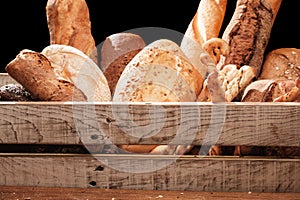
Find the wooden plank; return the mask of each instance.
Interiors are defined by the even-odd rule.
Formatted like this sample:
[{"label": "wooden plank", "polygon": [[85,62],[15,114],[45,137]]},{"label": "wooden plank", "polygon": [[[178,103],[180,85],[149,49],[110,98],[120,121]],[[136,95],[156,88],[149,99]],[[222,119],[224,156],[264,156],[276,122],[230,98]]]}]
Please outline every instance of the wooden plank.
[{"label": "wooden plank", "polygon": [[23,199],[27,200],[34,199],[44,200],[45,199],[80,199],[99,200],[97,199],[106,200],[126,200],[131,199],[140,200],[155,199],[172,200],[176,199],[181,200],[186,199],[193,200],[197,200],[201,199],[206,200],[232,200],[236,199],[243,200],[266,200],[270,199],[283,200],[289,199],[290,200],[300,200],[300,193],[260,193],[238,192],[212,192],[172,191],[161,191],[153,190],[149,191],[141,190],[124,190],[89,188],[62,188],[28,187],[0,187],[0,199],[4,200],[19,199]]},{"label": "wooden plank", "polygon": [[75,155],[33,154],[2,154],[0,157],[0,185],[5,186],[59,187],[93,188],[112,189],[141,190],[165,190],[209,192],[260,192],[283,193],[300,193],[300,176],[299,172],[300,164],[300,159],[248,158],[226,157],[194,157],[186,156],[182,157],[168,156],[120,155]]},{"label": "wooden plank", "polygon": [[229,103],[223,104],[201,103],[192,102],[188,103],[100,103],[44,102],[1,102],[0,107],[0,143],[11,144],[78,144],[82,143],[91,145],[108,144],[189,144],[201,145],[203,144],[236,145],[269,146],[300,146],[300,103]]},{"label": "wooden plank", "polygon": [[15,80],[6,73],[0,73],[0,87],[4,85],[13,83],[17,83]]}]

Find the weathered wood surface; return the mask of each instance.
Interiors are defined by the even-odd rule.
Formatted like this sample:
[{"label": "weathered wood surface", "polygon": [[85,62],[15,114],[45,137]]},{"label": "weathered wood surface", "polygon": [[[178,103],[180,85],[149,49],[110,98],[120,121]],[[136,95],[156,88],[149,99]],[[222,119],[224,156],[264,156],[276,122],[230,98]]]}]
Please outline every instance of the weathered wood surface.
[{"label": "weathered wood surface", "polygon": [[0,87],[4,85],[13,83],[17,83],[15,80],[6,73],[0,73]]},{"label": "weathered wood surface", "polygon": [[283,193],[300,193],[300,159],[245,158],[223,157],[217,158],[183,157],[179,158],[168,156],[149,156],[133,155],[129,156],[111,155],[85,155],[60,155],[30,154],[2,154],[0,157],[0,185],[5,186],[64,187],[89,188],[92,187],[106,189],[160,190],[196,191],[207,192],[260,192]]},{"label": "weathered wood surface", "polygon": [[199,145],[206,144],[235,145],[280,146],[300,146],[300,103],[232,103],[222,104],[200,103],[161,103],[153,104],[147,103],[121,104],[103,103],[41,102],[0,102],[0,143],[11,144],[78,144],[82,143],[87,144],[191,144]]},{"label": "weathered wood surface", "polygon": [[178,191],[161,191],[129,190],[112,190],[108,189],[88,188],[56,188],[34,187],[0,187],[0,199],[2,200],[25,199],[32,200],[36,199],[41,200],[54,200],[69,199],[108,200],[126,200],[130,199],[139,200],[151,200],[155,199],[172,200],[176,199],[181,200],[185,199],[192,200],[233,200],[237,199],[242,200],[267,200],[271,199],[282,200],[300,200],[300,194],[296,193],[259,193],[239,192],[241,193],[233,192],[198,192],[184,191],[186,192]]}]

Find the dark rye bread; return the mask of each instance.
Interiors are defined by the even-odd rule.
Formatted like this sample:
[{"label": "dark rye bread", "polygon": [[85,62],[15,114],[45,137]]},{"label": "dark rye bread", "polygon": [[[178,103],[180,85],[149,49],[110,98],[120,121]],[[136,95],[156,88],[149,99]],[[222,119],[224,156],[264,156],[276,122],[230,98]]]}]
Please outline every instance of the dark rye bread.
[{"label": "dark rye bread", "polygon": [[106,38],[101,49],[101,63],[100,61],[101,68],[108,82],[109,87],[113,96],[115,88],[120,77],[128,63],[147,45],[141,36],[137,34],[124,32],[119,32],[121,33],[116,33],[111,35]]},{"label": "dark rye bread", "polygon": [[126,53],[122,55],[115,60],[104,70],[104,74],[107,79],[110,90],[112,93],[113,95],[115,88],[115,87],[122,73],[127,65],[132,59],[135,55],[139,53],[142,49],[138,49]]},{"label": "dark rye bread", "polygon": [[42,101],[72,101],[74,97],[74,99],[82,101],[86,101],[86,96],[70,82],[59,77],[55,72],[49,60],[45,56],[40,53],[29,50],[22,50],[16,57],[16,58],[9,63],[5,68],[9,75],[19,83],[27,90],[36,98]]},{"label": "dark rye bread", "polygon": [[0,101],[33,101],[35,100],[33,96],[22,86],[21,85],[12,83],[13,84],[7,84],[0,87]]},{"label": "dark rye bread", "polygon": [[222,58],[218,65],[218,68],[222,69],[225,65],[230,64],[234,64],[240,67],[248,65],[255,69],[256,78],[259,75],[263,61],[265,51],[269,41],[272,27],[272,23],[273,15],[271,7],[267,0],[238,0],[233,16],[229,24],[224,32],[222,39],[229,43],[230,48],[230,52],[228,56]]}]

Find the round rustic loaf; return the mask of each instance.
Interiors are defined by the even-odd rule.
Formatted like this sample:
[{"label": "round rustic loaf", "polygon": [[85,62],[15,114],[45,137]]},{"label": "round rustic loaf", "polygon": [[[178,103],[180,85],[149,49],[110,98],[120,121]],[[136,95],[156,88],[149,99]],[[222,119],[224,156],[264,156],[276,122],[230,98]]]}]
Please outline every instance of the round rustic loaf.
[{"label": "round rustic loaf", "polygon": [[263,65],[261,75],[260,73],[259,79],[273,79],[292,80],[296,80],[296,78],[300,77],[300,49],[294,48],[280,48],[272,51],[267,54]]},{"label": "round rustic loaf", "polygon": [[[190,62],[177,44],[172,41],[165,39],[161,39],[156,41],[155,41],[144,48],[131,60],[125,68],[117,84],[113,98],[113,102],[195,102],[202,88],[203,83],[203,79],[200,73]],[[161,145],[138,145],[134,146],[130,145],[121,145],[120,148],[136,153],[145,153],[150,152],[153,154],[163,154],[172,152],[181,153],[191,148],[178,145],[179,146]]]},{"label": "round rustic loaf", "polygon": [[165,39],[162,39],[155,41],[147,46],[134,57],[128,64],[124,70],[117,84],[113,98],[113,102],[191,102],[196,101],[197,97],[202,89],[203,79],[199,72],[190,62],[186,57],[178,45],[172,41]]},{"label": "round rustic loaf", "polygon": [[[47,57],[59,79],[71,82],[79,89],[84,93],[87,98],[87,101],[92,102],[97,101],[104,102],[111,101],[111,94],[106,77],[98,66],[91,58],[76,48],[71,46],[54,44],[43,49],[41,53]],[[76,101],[76,97],[72,100]]]}]

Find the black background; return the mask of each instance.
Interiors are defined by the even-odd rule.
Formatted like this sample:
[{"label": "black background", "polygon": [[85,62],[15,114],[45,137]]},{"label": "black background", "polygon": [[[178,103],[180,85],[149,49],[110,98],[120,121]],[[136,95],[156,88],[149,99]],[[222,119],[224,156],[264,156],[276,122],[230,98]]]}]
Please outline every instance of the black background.
[{"label": "black background", "polygon": [[[192,0],[181,0],[177,1],[167,0],[136,1],[130,0],[111,0],[107,1],[99,0],[86,0],[89,8],[92,25],[92,33],[97,44],[101,43],[109,35],[131,29],[143,27],[159,27],[171,29],[179,32],[184,33],[188,25],[195,14],[200,1]],[[40,51],[49,44],[49,36],[46,18],[46,13],[45,9],[47,0],[25,0],[23,1],[7,1],[1,5],[0,12],[1,35],[2,43],[0,46],[0,72],[5,72],[5,67],[18,53],[21,49],[30,49],[36,51]],[[300,17],[299,0],[284,0],[278,14],[274,25],[268,47],[266,52],[278,48],[289,47],[300,48],[300,34],[298,30],[300,25],[299,21]],[[235,0],[228,0],[227,12],[222,30],[224,30],[230,19],[234,10],[236,2]]]}]

